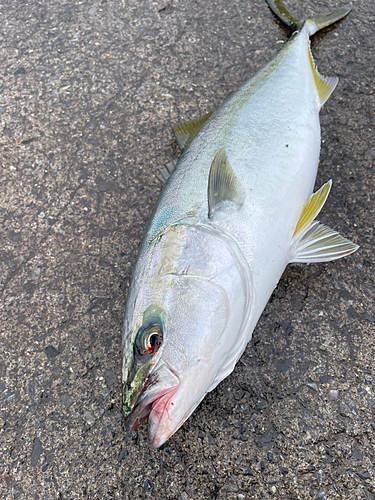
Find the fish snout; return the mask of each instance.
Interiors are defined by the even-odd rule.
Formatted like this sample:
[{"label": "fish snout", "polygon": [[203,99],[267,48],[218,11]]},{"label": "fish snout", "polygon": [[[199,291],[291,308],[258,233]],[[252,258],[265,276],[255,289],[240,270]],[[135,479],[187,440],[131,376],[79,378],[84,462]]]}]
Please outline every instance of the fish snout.
[{"label": "fish snout", "polygon": [[177,374],[165,363],[161,361],[155,368],[146,378],[135,402],[133,409],[125,419],[125,426],[130,430],[134,430],[153,413],[156,418],[161,418],[161,410],[163,403],[169,400],[178,389],[180,385],[180,380]]}]

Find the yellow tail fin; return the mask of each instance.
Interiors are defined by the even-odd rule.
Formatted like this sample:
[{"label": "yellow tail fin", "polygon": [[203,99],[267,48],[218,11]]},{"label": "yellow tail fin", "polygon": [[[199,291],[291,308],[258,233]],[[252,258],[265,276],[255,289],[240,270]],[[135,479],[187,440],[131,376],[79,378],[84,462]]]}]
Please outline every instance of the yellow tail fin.
[{"label": "yellow tail fin", "polygon": [[351,11],[352,7],[351,5],[347,4],[333,11],[327,13],[319,14],[302,19],[298,19],[295,15],[290,12],[281,0],[266,0],[268,5],[275,14],[280,19],[289,27],[294,30],[300,29],[305,23],[308,24],[310,36],[315,33],[315,32],[332,24],[346,16]]}]

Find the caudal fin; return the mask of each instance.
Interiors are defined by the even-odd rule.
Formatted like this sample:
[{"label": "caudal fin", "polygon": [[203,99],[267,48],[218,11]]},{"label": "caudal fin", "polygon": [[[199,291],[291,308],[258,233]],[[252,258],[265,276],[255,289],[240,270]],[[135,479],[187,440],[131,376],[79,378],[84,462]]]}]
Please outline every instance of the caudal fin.
[{"label": "caudal fin", "polygon": [[[288,26],[292,29],[300,31],[305,27],[309,36],[319,30],[339,20],[347,15],[350,11],[352,6],[348,4],[340,8],[330,12],[308,17],[303,19],[299,19],[292,13],[288,10],[281,0],[266,0],[269,6],[276,15]],[[338,82],[338,78],[332,77],[325,77],[319,73],[314,62],[310,47],[308,47],[308,54],[317,91],[318,106],[322,107],[334,90]]]},{"label": "caudal fin", "polygon": [[330,12],[319,14],[305,18],[299,19],[291,12],[287,8],[280,0],[266,0],[267,3],[276,16],[292,29],[295,30],[299,29],[306,23],[309,28],[309,34],[311,35],[319,30],[328,26],[343,18],[351,11],[352,7],[349,3]]}]

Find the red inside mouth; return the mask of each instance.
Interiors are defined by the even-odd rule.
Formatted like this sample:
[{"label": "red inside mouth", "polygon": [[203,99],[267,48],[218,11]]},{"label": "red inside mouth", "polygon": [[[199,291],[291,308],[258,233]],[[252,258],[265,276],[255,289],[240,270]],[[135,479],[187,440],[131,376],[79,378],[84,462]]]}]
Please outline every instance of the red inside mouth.
[{"label": "red inside mouth", "polygon": [[152,409],[152,407],[153,403],[151,403],[141,410],[134,420],[130,428],[130,430],[136,430],[141,423],[147,419]]},{"label": "red inside mouth", "polygon": [[153,419],[158,422],[161,420],[164,411],[168,411],[167,406],[170,400],[175,393],[178,388],[169,388],[162,393],[156,394],[154,398],[144,406],[142,408],[142,401],[140,404],[140,409],[133,422],[130,428],[132,430],[136,430],[140,424],[148,418],[151,412],[153,413]]},{"label": "red inside mouth", "polygon": [[170,400],[177,391],[181,383],[177,374],[169,367],[164,364],[164,369],[151,373],[147,377],[138,397],[129,419],[131,423],[130,430],[134,430],[151,415],[152,423],[158,425],[162,418],[164,411],[168,412],[168,404]]}]

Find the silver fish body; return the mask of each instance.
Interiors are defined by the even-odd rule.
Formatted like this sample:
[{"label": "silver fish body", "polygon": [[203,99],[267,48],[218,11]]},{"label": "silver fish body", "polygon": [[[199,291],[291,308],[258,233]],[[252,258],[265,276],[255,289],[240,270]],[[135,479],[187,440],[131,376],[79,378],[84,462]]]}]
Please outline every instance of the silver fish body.
[{"label": "silver fish body", "polygon": [[[337,84],[337,79],[323,78],[315,69],[309,46],[309,36],[320,27],[334,22],[332,14],[328,22],[311,19],[295,23],[298,29],[276,57],[232,95],[224,103],[204,124],[183,152],[158,201],[141,246],[128,296],[123,339],[123,413],[132,429],[145,419],[149,418],[149,442],[157,448],[182,425],[206,394],[231,372],[250,339],[254,328],[272,292],[289,262],[312,262],[336,259],[355,250],[357,246],[314,221],[329,192],[330,184],[325,185],[316,195],[312,195],[318,165],[320,146],[319,110]],[[281,2],[270,0],[271,8],[278,10]],[[348,13],[341,11],[339,18]]]}]

